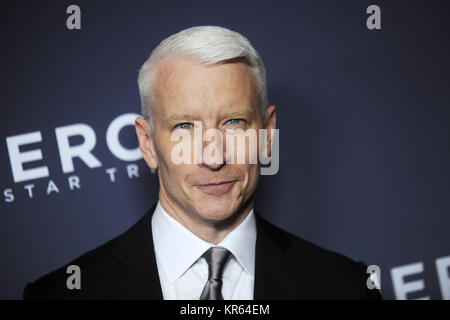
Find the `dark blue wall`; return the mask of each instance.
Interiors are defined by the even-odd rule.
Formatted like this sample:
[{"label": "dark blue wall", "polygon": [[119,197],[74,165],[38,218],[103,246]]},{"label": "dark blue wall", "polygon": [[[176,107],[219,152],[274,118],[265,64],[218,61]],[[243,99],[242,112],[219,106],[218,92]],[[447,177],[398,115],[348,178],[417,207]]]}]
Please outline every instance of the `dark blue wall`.
[{"label": "dark blue wall", "polygon": [[[0,102],[0,298],[20,298],[24,285],[122,232],[146,212],[157,198],[158,184],[142,160],[136,161],[141,173],[139,178],[128,179],[126,169],[128,163],[113,156],[106,145],[106,128],[120,114],[141,112],[136,79],[138,69],[156,45],[168,35],[194,25],[221,25],[245,34],[261,54],[267,69],[270,102],[278,107],[278,126],[280,130],[280,172],[275,176],[262,177],[256,208],[271,221],[291,232],[325,247],[380,267],[384,298],[395,298],[391,269],[420,262],[425,270],[406,279],[423,281],[424,289],[407,297],[441,299],[448,287],[440,288],[435,262],[437,258],[450,256],[449,163],[449,56],[450,6],[448,1],[97,1],[2,1],[0,24],[1,53]],[[97,143],[93,153],[103,164],[91,170],[79,159],[74,160],[75,172],[66,174],[62,172],[54,128],[84,122],[95,130]],[[23,146],[20,151],[41,149],[44,159],[26,164],[25,168],[48,166],[50,177],[14,183],[6,142],[6,137],[41,131],[42,142]],[[82,30],[70,31],[66,28],[66,8],[71,4],[79,4],[82,14]],[[366,8],[372,4],[380,5],[382,30],[366,29]],[[137,146],[134,128],[130,126],[121,131],[120,140],[129,149]],[[71,174],[79,177],[82,189],[70,191],[67,179]],[[50,179],[58,186],[60,192],[45,193]],[[117,168],[116,181],[111,182],[105,169]],[[7,203],[4,193],[9,188],[15,200]],[[34,183],[33,199],[23,187]],[[72,144],[83,143],[74,138]]]}]

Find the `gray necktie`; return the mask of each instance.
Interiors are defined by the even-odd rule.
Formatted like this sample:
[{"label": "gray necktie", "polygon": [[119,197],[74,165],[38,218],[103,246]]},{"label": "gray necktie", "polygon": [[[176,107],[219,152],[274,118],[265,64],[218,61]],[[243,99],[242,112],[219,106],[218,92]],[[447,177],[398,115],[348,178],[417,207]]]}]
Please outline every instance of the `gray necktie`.
[{"label": "gray necktie", "polygon": [[225,264],[231,253],[226,248],[220,247],[212,247],[206,251],[203,256],[208,264],[208,279],[205,285],[199,300],[224,300],[221,292],[222,286],[222,275]]}]

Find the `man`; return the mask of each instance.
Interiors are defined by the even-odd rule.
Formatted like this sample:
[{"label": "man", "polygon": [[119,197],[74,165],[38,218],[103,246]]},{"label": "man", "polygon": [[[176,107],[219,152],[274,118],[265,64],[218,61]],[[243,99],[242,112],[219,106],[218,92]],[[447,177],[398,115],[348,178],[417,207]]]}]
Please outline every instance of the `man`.
[{"label": "man", "polygon": [[[328,251],[284,231],[266,221],[255,211],[253,197],[259,180],[260,163],[253,161],[255,154],[250,148],[251,141],[242,143],[232,151],[228,147],[234,140],[232,133],[239,137],[244,132],[267,130],[269,134],[260,147],[270,156],[272,149],[272,133],[276,126],[275,106],[268,104],[264,66],[258,54],[245,37],[225,28],[208,26],[186,29],[164,40],[152,53],[141,69],[138,79],[144,118],[137,118],[135,124],[139,145],[145,161],[153,171],[157,170],[160,185],[159,200],[146,215],[126,232],[98,248],[83,255],[66,266],[47,275],[25,287],[24,298],[48,299],[56,298],[79,299],[296,299],[358,299],[379,298],[379,291],[366,289],[367,274],[364,266],[336,253]],[[81,288],[69,290],[66,283],[68,276],[66,269],[68,265],[77,265],[81,271]],[[196,138],[195,133],[199,128],[217,133],[214,139]],[[180,146],[174,134],[188,138],[181,153],[173,152]],[[236,151],[245,150],[245,162],[236,161]],[[199,152],[205,159],[191,161]],[[174,158],[181,154],[186,161],[181,163]],[[210,160],[205,152],[213,144]],[[227,133],[224,139],[221,133]]]}]

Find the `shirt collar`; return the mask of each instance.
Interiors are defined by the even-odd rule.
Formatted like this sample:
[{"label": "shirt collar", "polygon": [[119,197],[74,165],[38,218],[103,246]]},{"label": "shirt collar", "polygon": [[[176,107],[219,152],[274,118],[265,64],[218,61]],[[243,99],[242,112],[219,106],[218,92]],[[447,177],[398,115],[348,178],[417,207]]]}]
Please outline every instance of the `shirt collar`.
[{"label": "shirt collar", "polygon": [[[214,245],[207,242],[199,238],[169,215],[158,201],[155,211],[152,218],[152,229],[155,253],[170,283],[172,283],[182,276],[203,254],[207,250]],[[244,221],[228,234],[222,242],[217,245],[227,248],[234,256],[247,273],[254,276],[255,262],[256,230],[256,223],[254,215],[254,210],[252,209],[244,220]]]}]

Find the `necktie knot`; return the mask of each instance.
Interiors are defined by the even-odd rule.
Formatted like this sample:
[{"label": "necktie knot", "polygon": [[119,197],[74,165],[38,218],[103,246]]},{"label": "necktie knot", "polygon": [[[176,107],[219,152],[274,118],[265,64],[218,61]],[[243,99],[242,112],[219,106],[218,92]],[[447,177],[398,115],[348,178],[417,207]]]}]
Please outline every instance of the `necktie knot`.
[{"label": "necktie knot", "polygon": [[208,264],[208,278],[199,300],[222,300],[223,298],[221,291],[222,287],[222,275],[224,267],[231,253],[226,248],[220,247],[212,247],[206,251],[203,256]]},{"label": "necktie knot", "polygon": [[204,257],[208,265],[208,280],[221,280],[224,266],[230,255],[230,251],[225,248],[221,247],[212,247],[204,253]]}]

